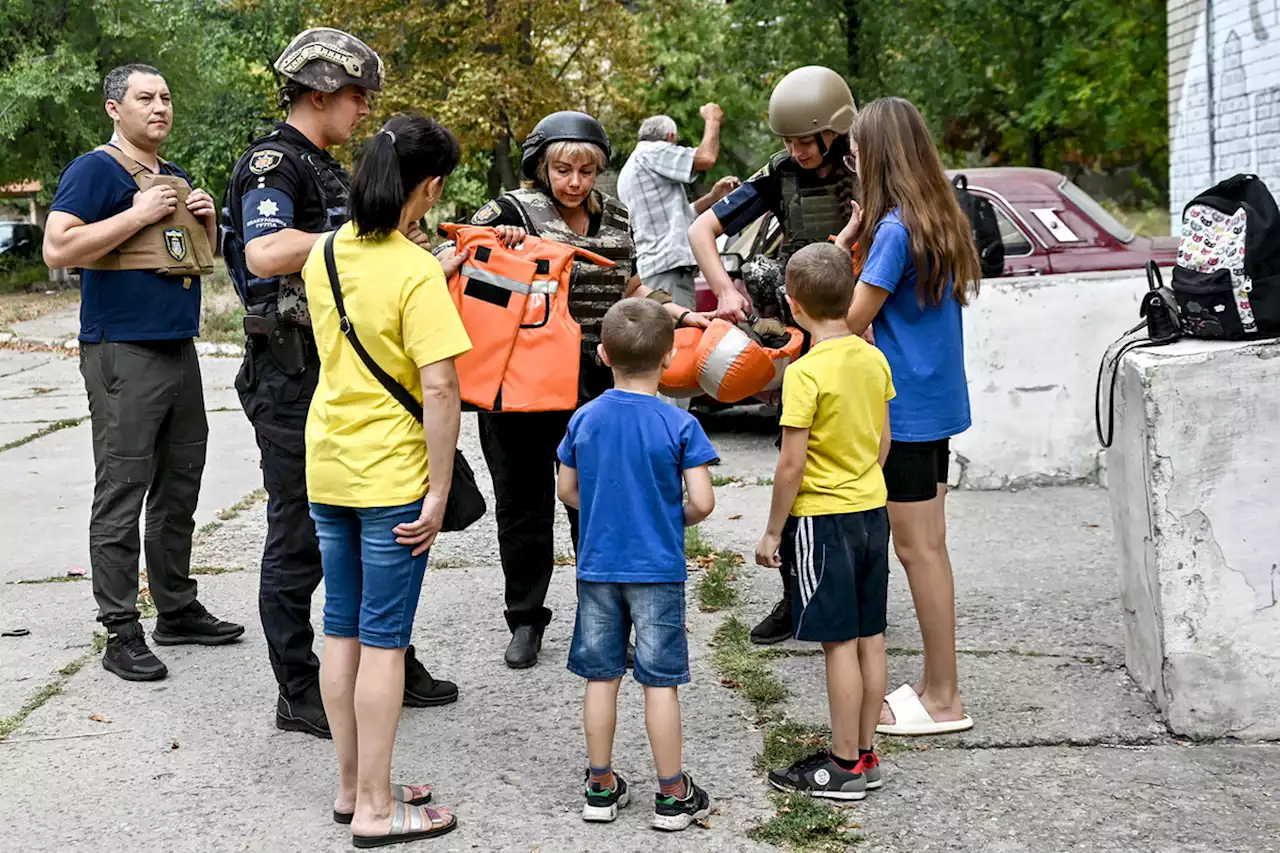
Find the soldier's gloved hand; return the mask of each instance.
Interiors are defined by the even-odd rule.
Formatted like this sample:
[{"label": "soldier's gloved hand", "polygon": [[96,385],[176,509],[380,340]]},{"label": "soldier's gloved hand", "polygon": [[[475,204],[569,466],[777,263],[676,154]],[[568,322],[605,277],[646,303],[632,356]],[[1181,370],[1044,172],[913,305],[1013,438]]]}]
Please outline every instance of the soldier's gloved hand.
[{"label": "soldier's gloved hand", "polygon": [[446,279],[452,278],[470,256],[471,252],[469,248],[461,252],[454,248],[441,253],[437,254],[437,258],[440,262],[444,272]]},{"label": "soldier's gloved hand", "polygon": [[493,227],[499,241],[507,248],[513,248],[519,245],[527,235],[526,229],[516,226],[505,225]]},{"label": "soldier's gloved hand", "polygon": [[198,218],[204,219],[213,216],[216,211],[215,201],[204,189],[193,189],[187,197],[186,206],[191,213]]},{"label": "soldier's gloved hand", "polygon": [[142,219],[144,225],[155,224],[176,210],[177,204],[177,192],[172,186],[157,185],[147,190],[136,193],[133,198],[133,208]]}]

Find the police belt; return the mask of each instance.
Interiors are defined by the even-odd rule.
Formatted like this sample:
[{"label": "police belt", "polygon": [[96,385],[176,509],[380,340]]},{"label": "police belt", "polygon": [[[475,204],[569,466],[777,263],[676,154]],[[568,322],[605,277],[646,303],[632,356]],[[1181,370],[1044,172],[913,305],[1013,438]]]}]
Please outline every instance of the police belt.
[{"label": "police belt", "polygon": [[246,314],[243,323],[247,338],[247,346],[257,351],[265,350],[283,373],[290,376],[298,376],[305,372],[310,356],[317,355],[314,337],[310,329],[281,319],[274,313],[266,314]]}]

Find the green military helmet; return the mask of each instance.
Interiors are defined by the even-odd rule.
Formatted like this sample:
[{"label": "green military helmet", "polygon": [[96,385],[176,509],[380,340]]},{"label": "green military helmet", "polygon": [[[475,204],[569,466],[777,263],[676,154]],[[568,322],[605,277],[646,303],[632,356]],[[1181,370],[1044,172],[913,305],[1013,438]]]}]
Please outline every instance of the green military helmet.
[{"label": "green military helmet", "polygon": [[370,91],[381,91],[384,78],[383,63],[377,53],[359,38],[338,29],[319,27],[306,30],[295,37],[276,60],[274,68],[286,78],[310,89],[330,94],[347,85],[355,85]]},{"label": "green military helmet", "polygon": [[805,66],[788,73],[775,87],[770,98],[768,116],[770,129],[777,135],[784,137],[804,137],[816,135],[825,130],[830,130],[842,135],[847,134],[852,126],[857,110],[853,96],[846,82],[837,72],[822,66]]}]

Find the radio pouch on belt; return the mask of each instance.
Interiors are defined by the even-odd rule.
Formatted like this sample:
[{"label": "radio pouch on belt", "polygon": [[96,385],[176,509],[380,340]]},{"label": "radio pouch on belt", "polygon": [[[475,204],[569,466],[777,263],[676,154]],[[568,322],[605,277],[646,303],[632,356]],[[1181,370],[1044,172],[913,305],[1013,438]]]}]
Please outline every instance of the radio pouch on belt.
[{"label": "radio pouch on belt", "polygon": [[175,210],[159,221],[140,230],[99,260],[83,265],[88,270],[150,270],[162,275],[179,276],[197,276],[211,274],[214,270],[213,254],[205,227],[186,206],[191,187],[182,177],[154,173],[112,145],[103,145],[95,150],[109,154],[133,178],[140,192],[144,192],[156,186],[170,186],[176,191],[178,203]]},{"label": "radio pouch on belt", "polygon": [[[331,232],[326,238],[324,251],[326,266],[341,330],[362,362],[389,394],[421,424],[424,418],[423,407],[404,386],[377,364],[361,343],[346,311],[335,261],[333,245],[337,232]],[[455,448],[453,476],[450,492],[447,498],[442,531],[457,531],[465,529],[484,515],[487,509],[483,496],[476,483],[474,473],[461,450]]]},{"label": "radio pouch on belt", "polygon": [[616,263],[595,253],[544,238],[529,236],[516,248],[504,247],[490,227],[444,224],[439,230],[456,241],[458,252],[470,251],[470,256],[449,282],[449,290],[473,345],[471,350],[456,360],[463,401],[488,411],[565,411],[577,408],[582,347],[582,329],[569,313],[569,294],[575,258],[612,269]]}]

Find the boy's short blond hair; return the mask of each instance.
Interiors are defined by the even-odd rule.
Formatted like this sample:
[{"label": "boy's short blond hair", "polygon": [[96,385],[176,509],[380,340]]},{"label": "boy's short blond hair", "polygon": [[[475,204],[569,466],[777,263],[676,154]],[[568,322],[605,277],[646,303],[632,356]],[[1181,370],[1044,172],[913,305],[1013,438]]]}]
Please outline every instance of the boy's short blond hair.
[{"label": "boy's short blond hair", "polygon": [[661,369],[663,361],[674,345],[674,321],[659,303],[650,299],[633,297],[616,302],[607,312],[603,320],[601,334],[602,345],[613,370],[624,375],[645,374]]},{"label": "boy's short blond hair", "polygon": [[801,306],[807,314],[817,320],[833,320],[846,318],[852,300],[855,284],[850,254],[830,243],[812,243],[797,251],[788,262],[785,273],[787,294]]}]

